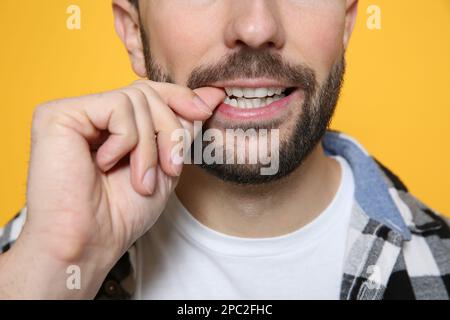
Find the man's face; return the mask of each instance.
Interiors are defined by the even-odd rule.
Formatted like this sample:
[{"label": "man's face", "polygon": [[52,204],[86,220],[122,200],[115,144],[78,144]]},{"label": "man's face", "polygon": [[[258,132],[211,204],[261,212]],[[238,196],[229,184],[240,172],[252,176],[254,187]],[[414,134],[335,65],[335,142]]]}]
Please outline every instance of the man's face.
[{"label": "man's face", "polygon": [[[296,169],[320,141],[334,112],[345,68],[344,54],[356,14],[356,1],[350,0],[149,0],[140,2],[141,30],[146,61],[146,72],[151,80],[172,82],[188,86],[193,89],[205,86],[220,87],[227,91],[228,98],[218,107],[204,128],[220,129],[223,133],[227,129],[279,129],[279,170],[275,175],[265,176],[260,174],[260,164],[229,165],[225,164],[201,165],[209,172],[225,180],[239,183],[256,184],[275,180],[284,177]],[[244,149],[236,152],[245,152],[251,143],[258,143],[256,138],[244,145]]]}]

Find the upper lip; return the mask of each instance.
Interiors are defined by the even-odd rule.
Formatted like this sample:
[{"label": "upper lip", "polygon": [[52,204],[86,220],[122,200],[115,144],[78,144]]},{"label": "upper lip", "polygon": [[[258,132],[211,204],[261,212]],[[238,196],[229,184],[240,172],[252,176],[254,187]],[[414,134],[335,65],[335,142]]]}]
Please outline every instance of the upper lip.
[{"label": "upper lip", "polygon": [[224,88],[268,88],[272,87],[287,88],[294,87],[294,85],[274,79],[266,78],[255,78],[251,79],[249,78],[243,79],[237,79],[225,81],[219,81],[209,85],[213,87]]}]

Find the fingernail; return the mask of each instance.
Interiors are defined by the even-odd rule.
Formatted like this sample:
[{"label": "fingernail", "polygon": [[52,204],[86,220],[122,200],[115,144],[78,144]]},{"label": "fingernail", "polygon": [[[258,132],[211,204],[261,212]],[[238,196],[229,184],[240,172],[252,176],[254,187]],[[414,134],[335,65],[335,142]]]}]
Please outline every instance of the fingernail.
[{"label": "fingernail", "polygon": [[156,181],[156,172],[155,168],[152,168],[148,169],[144,176],[143,181],[143,183],[149,194],[153,194],[153,193],[155,189]]},{"label": "fingernail", "polygon": [[210,108],[200,97],[196,96],[195,96],[193,100],[195,105],[199,110],[208,115],[212,115],[212,112]]}]

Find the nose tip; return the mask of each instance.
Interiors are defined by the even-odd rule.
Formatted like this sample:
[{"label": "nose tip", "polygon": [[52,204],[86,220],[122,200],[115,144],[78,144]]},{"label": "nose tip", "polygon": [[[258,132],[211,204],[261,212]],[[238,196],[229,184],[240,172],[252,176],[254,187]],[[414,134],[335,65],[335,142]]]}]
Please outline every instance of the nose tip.
[{"label": "nose tip", "polygon": [[264,24],[258,23],[248,23],[239,28],[240,30],[240,37],[237,38],[235,43],[247,46],[253,48],[258,49],[264,47],[277,47],[277,42],[274,36],[276,32],[272,27]]},{"label": "nose tip", "polygon": [[264,47],[271,48],[281,48],[284,43],[284,32],[274,4],[266,1],[243,1],[241,6],[235,8],[235,16],[232,20],[229,26],[226,37],[227,46],[231,48],[238,46],[247,46],[255,49],[259,49]]}]

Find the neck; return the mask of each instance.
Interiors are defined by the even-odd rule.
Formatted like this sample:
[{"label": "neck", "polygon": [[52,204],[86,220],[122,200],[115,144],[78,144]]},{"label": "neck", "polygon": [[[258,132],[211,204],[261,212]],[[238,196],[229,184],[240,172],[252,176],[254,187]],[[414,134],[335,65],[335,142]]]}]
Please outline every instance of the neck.
[{"label": "neck", "polygon": [[214,230],[228,235],[247,238],[261,238],[281,236],[299,229],[315,219],[329,205],[336,193],[339,186],[341,173],[339,163],[325,155],[321,143],[313,151],[305,160],[300,167],[287,177],[273,183],[253,186],[243,186],[225,182],[207,173],[202,169],[196,166],[186,166],[176,190],[177,196],[190,213],[201,223]]}]

